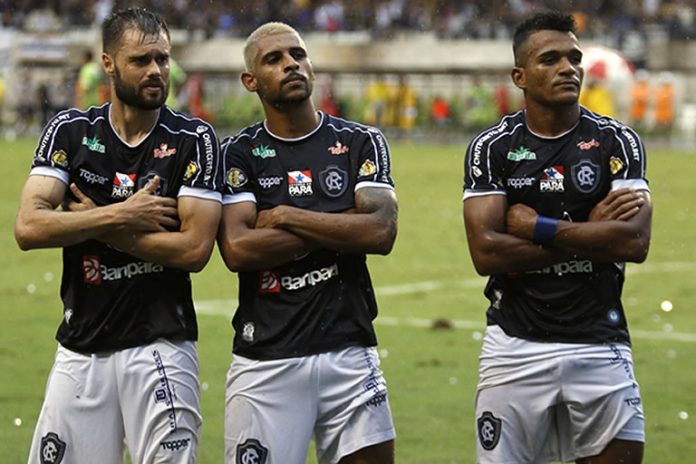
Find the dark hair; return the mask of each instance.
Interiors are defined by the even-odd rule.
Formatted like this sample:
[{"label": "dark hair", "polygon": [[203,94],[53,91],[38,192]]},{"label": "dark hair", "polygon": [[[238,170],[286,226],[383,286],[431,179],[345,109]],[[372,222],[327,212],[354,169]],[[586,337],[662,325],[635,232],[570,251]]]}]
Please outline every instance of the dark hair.
[{"label": "dark hair", "polygon": [[572,15],[556,11],[547,11],[538,13],[522,22],[516,27],[513,37],[513,52],[517,65],[518,57],[517,52],[523,43],[534,33],[540,31],[550,30],[576,33],[576,27],[574,19]]},{"label": "dark hair", "polygon": [[128,8],[121,10],[115,11],[106,18],[102,25],[102,41],[103,51],[107,53],[113,53],[114,48],[121,38],[126,29],[135,28],[140,31],[145,35],[157,35],[163,30],[169,40],[170,36],[168,27],[165,20],[158,14],[143,8]]}]

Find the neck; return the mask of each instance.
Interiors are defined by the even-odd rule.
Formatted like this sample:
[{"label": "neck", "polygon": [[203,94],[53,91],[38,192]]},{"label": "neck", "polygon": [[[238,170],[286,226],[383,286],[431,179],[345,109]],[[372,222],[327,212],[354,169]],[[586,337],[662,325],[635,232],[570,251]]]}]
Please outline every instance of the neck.
[{"label": "neck", "polygon": [[320,119],[312,102],[308,99],[300,104],[287,107],[279,108],[264,101],[262,101],[266,118],[266,126],[275,136],[286,138],[299,138],[313,131],[319,123]]},{"label": "neck", "polygon": [[553,137],[564,133],[571,129],[578,122],[580,115],[580,109],[578,104],[576,103],[565,106],[553,107],[552,108],[543,106],[527,101],[527,106],[525,114],[526,123],[529,129],[536,134],[548,137]]},{"label": "neck", "polygon": [[152,110],[143,110],[126,105],[115,97],[112,101],[109,118],[112,126],[121,139],[130,145],[136,145],[143,140],[146,135],[150,132],[158,120],[160,108]]}]

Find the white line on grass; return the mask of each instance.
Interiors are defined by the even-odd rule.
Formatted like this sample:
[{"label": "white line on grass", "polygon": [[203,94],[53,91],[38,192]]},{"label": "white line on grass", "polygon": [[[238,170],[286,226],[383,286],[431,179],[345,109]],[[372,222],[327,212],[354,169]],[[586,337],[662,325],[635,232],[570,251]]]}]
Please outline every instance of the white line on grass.
[{"label": "white line on grass", "polygon": [[[438,281],[430,281],[379,287],[374,290],[378,296],[391,296],[433,291],[452,285],[468,287],[484,286],[486,278],[472,278],[456,282]],[[678,272],[696,270],[696,263],[688,262],[668,262],[664,263],[645,263],[638,266],[628,266],[628,273],[653,273]],[[198,314],[216,316],[232,317],[237,304],[237,300],[207,300],[197,301],[195,305]],[[696,334],[692,333],[670,332],[660,332],[640,330],[631,330],[632,338],[658,340],[668,340],[692,343],[696,342]],[[375,324],[395,326],[407,326],[425,328],[433,326],[433,320],[422,318],[380,316],[375,320]],[[473,329],[484,330],[485,326],[482,321],[458,320],[451,320],[450,322],[455,329]]]}]

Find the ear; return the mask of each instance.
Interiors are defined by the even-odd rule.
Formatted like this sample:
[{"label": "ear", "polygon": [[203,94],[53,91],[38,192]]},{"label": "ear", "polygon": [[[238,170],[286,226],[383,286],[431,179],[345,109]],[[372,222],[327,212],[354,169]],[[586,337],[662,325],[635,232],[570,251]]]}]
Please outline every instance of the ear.
[{"label": "ear", "polygon": [[525,71],[523,67],[517,67],[517,66],[512,69],[511,74],[511,78],[515,86],[522,90],[526,90],[526,76]]},{"label": "ear", "polygon": [[244,72],[240,74],[240,79],[246,90],[253,93],[257,91],[258,87],[257,82],[255,78],[250,72]]},{"label": "ear", "polygon": [[102,67],[105,74],[109,77],[113,77],[114,73],[114,68],[115,66],[113,58],[108,54],[104,52],[101,57],[102,61]]}]

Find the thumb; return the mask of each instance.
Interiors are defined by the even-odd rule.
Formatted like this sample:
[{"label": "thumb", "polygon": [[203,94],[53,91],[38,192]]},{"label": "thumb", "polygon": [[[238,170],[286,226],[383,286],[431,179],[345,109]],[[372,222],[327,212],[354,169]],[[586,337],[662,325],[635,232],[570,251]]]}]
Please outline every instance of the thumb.
[{"label": "thumb", "polygon": [[89,200],[89,198],[79,189],[75,183],[70,184],[70,189],[74,196],[81,202],[85,202],[85,200]]},{"label": "thumb", "polygon": [[156,192],[160,185],[160,177],[156,175],[145,185],[145,186],[142,190],[146,193],[153,194]]}]

